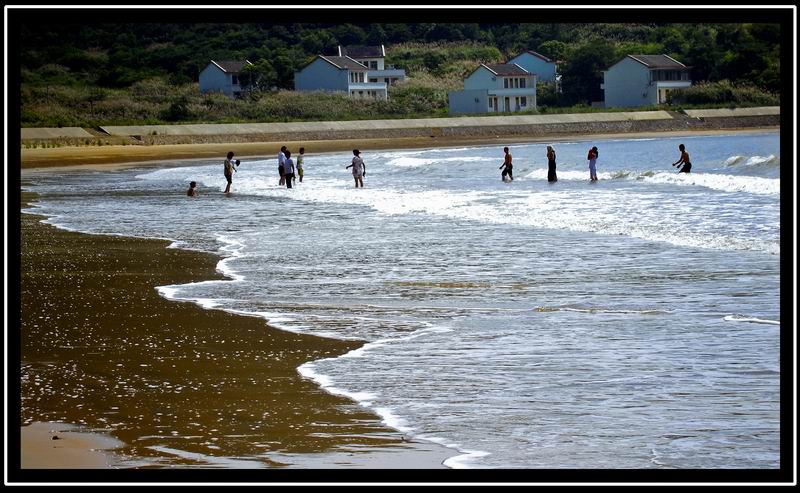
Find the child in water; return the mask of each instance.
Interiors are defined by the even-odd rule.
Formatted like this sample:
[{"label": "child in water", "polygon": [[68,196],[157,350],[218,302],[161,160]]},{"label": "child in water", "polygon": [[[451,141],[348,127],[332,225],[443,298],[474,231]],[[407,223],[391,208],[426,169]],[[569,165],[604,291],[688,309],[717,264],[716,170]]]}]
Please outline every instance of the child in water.
[{"label": "child in water", "polygon": [[366,174],[366,168],[365,164],[363,160],[360,156],[360,152],[357,148],[352,151],[354,156],[350,164],[344,169],[352,168],[352,173],[355,183],[355,187],[358,188],[360,183],[361,188],[365,187],[363,186],[363,178]]},{"label": "child in water", "polygon": [[238,165],[238,161],[233,161],[234,152],[228,152],[227,156],[224,162],[224,175],[226,179],[227,183],[226,188],[224,192],[226,194],[230,193],[231,186],[233,173],[237,170],[234,168]]},{"label": "child in water", "polygon": [[688,153],[685,151],[685,147],[682,143],[678,146],[681,153],[680,159],[677,162],[672,164],[672,166],[678,165],[679,173],[690,173],[692,167]]},{"label": "child in water", "polygon": [[197,189],[196,191],[197,184],[195,181],[191,181],[189,189],[187,191],[187,196],[192,197],[196,197],[197,195]]},{"label": "child in water", "polygon": [[300,147],[299,150],[299,155],[297,158],[296,168],[298,177],[299,177],[299,181],[302,182],[303,180],[303,175],[304,171],[303,167],[304,151],[304,147]]}]

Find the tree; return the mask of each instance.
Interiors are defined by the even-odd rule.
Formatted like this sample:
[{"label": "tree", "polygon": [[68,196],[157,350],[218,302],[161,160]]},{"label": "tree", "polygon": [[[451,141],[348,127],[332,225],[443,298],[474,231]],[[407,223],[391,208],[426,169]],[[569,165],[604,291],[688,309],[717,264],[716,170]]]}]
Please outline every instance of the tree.
[{"label": "tree", "polygon": [[275,51],[271,64],[276,73],[276,81],[275,86],[284,89],[292,89],[294,86],[294,81],[295,59],[292,53],[287,49],[282,48]]},{"label": "tree", "polygon": [[366,34],[362,28],[352,24],[346,24],[332,28],[330,33],[337,39],[338,43],[344,46],[353,45],[363,45],[366,39]]},{"label": "tree", "polygon": [[564,42],[554,40],[544,42],[539,45],[537,51],[541,54],[553,60],[564,60],[567,46]]},{"label": "tree", "polygon": [[384,44],[387,36],[386,33],[380,24],[370,24],[369,30],[367,34],[366,41],[368,45],[376,46]]},{"label": "tree", "polygon": [[411,40],[413,36],[411,32],[406,24],[386,24],[384,27],[385,31],[388,41],[395,43],[402,43]]},{"label": "tree", "polygon": [[614,63],[614,47],[607,42],[600,39],[577,48],[570,56],[562,71],[562,83],[564,99],[569,104],[583,103],[588,104],[594,101],[602,100],[604,95],[600,86],[603,82],[603,76],[601,71],[606,69]]},{"label": "tree", "polygon": [[241,72],[240,77],[241,84],[249,90],[265,91],[277,85],[277,72],[269,61],[262,58],[253,65],[246,66]]}]

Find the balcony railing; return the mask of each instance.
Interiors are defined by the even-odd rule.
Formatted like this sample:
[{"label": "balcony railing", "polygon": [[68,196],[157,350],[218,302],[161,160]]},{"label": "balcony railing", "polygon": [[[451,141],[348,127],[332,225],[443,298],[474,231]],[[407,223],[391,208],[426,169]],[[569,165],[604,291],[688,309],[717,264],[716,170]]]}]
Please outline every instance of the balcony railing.
[{"label": "balcony railing", "polygon": [[348,90],[372,90],[385,91],[387,86],[385,82],[379,82],[371,83],[367,82],[361,83],[354,83],[350,82],[348,86]]}]

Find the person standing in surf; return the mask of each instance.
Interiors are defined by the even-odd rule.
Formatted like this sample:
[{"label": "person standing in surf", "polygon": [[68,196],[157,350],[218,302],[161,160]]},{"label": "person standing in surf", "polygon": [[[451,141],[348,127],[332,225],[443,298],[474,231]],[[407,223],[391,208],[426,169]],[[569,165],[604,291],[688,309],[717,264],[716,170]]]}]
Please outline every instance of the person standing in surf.
[{"label": "person standing in surf", "polygon": [[360,152],[357,148],[353,150],[354,157],[352,160],[351,164],[344,169],[352,168],[352,174],[355,181],[355,187],[358,188],[360,183],[361,188],[363,188],[363,178],[366,174],[366,169],[365,164],[360,156]]},{"label": "person standing in surf", "polygon": [[287,150],[285,152],[284,169],[284,173],[285,183],[287,188],[292,188],[292,184],[294,177],[295,167],[292,159],[291,158],[291,152]]},{"label": "person standing in surf", "polygon": [[673,163],[672,166],[678,165],[679,173],[690,173],[692,165],[690,161],[689,154],[685,151],[685,147],[683,144],[679,144],[679,149],[681,153],[680,158],[677,162]]},{"label": "person standing in surf", "polygon": [[279,167],[278,165],[279,179],[279,186],[285,185],[284,168],[284,163],[286,158],[285,153],[287,150],[286,146],[282,146],[278,154],[278,159]]},{"label": "person standing in surf", "polygon": [[587,158],[589,162],[590,181],[596,181],[598,180],[596,172],[596,161],[599,155],[599,152],[596,146],[593,146],[589,151]]},{"label": "person standing in surf", "polygon": [[297,167],[296,165],[297,173],[298,178],[299,176],[299,181],[302,182],[303,180],[304,168],[303,170],[304,152],[304,147],[300,147],[299,150],[299,155],[297,158]]},{"label": "person standing in surf", "polygon": [[232,160],[234,153],[232,152],[228,152],[227,157],[224,162],[224,175],[227,181],[227,185],[224,193],[229,195],[232,182],[232,176],[235,171],[236,173],[235,165],[237,164]]},{"label": "person standing in surf", "polygon": [[548,182],[557,182],[556,167],[556,154],[552,146],[547,146],[548,172]]},{"label": "person standing in surf", "polygon": [[506,176],[508,176],[511,182],[513,180],[513,176],[512,167],[513,169],[512,160],[512,156],[509,151],[509,147],[504,147],[504,151],[505,155],[504,162],[498,169],[504,168],[501,174],[501,180],[506,182]]}]

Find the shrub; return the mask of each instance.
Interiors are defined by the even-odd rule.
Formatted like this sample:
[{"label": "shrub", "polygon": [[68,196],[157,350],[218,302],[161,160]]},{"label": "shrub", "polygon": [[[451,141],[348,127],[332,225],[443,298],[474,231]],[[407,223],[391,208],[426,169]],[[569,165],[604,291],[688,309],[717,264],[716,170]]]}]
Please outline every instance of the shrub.
[{"label": "shrub", "polygon": [[170,105],[166,111],[162,113],[162,118],[167,121],[177,121],[188,120],[191,115],[188,107],[189,103],[188,98],[181,96],[174,100]]},{"label": "shrub", "polygon": [[669,104],[686,105],[704,105],[711,104],[718,105],[722,104],[735,105],[780,105],[780,99],[777,95],[770,93],[751,84],[744,83],[734,84],[727,80],[717,82],[702,82],[695,84],[688,88],[673,91],[668,94],[668,100]]}]

